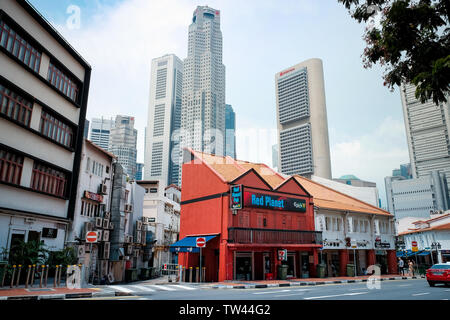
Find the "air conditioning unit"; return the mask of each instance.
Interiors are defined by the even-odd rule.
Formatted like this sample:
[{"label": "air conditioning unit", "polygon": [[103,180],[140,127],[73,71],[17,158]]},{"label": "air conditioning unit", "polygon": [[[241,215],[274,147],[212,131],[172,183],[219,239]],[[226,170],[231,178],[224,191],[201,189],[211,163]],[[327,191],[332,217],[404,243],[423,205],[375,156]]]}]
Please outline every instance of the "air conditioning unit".
[{"label": "air conditioning unit", "polygon": [[136,228],[138,231],[142,230],[142,221],[139,221],[139,219],[136,223]]},{"label": "air conditioning unit", "polygon": [[141,243],[141,231],[137,231],[136,234],[135,243]]},{"label": "air conditioning unit", "polygon": [[133,256],[137,258],[138,256],[139,258],[139,250],[137,249],[136,248],[133,252]]},{"label": "air conditioning unit", "polygon": [[142,241],[140,242],[143,244],[147,243],[146,242],[146,231],[142,231],[141,238]]},{"label": "air conditioning unit", "polygon": [[128,243],[133,243],[133,237],[134,236],[130,235],[128,237]]},{"label": "air conditioning unit", "polygon": [[133,205],[129,204],[125,204],[125,211],[128,212],[132,212],[133,210]]},{"label": "air conditioning unit", "polygon": [[109,259],[110,251],[110,242],[104,242],[102,246],[101,255],[102,259]]},{"label": "air conditioning unit", "polygon": [[104,215],[104,219],[110,219],[111,214],[110,214],[109,210],[108,212],[105,212]]},{"label": "air conditioning unit", "polygon": [[101,194],[105,195],[106,193],[107,195],[107,185],[105,184],[100,184],[98,193]]},{"label": "air conditioning unit", "polygon": [[103,219],[99,217],[95,218],[95,227],[98,228],[102,228],[103,223]]},{"label": "air conditioning unit", "polygon": [[109,219],[103,219],[103,227],[104,229],[108,229],[109,227],[109,221],[110,223]]},{"label": "air conditioning unit", "polygon": [[81,238],[84,240],[86,237],[86,233],[90,231],[93,231],[94,226],[92,222],[85,222],[84,225],[82,236]]},{"label": "air conditioning unit", "polygon": [[109,241],[109,237],[110,233],[109,230],[103,230],[102,241]]},{"label": "air conditioning unit", "polygon": [[77,258],[81,258],[84,257],[85,253],[85,247],[84,245],[81,245],[77,246]]},{"label": "air conditioning unit", "polygon": [[114,225],[111,221],[109,224],[109,229],[112,230],[114,229]]},{"label": "air conditioning unit", "polygon": [[94,231],[98,232],[97,233],[97,237],[98,241],[103,241],[102,238],[103,234],[102,230],[103,231],[102,229],[98,229]]},{"label": "air conditioning unit", "polygon": [[126,254],[129,255],[133,254],[133,247],[132,245],[128,245],[126,248]]}]

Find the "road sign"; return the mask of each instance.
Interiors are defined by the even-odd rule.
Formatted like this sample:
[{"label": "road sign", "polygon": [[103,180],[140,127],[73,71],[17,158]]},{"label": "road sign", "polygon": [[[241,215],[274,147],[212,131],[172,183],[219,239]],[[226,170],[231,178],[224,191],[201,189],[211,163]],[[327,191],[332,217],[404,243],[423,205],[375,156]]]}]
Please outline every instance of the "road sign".
[{"label": "road sign", "polygon": [[417,252],[418,251],[417,242],[416,241],[412,241],[412,252]]},{"label": "road sign", "polygon": [[206,239],[203,237],[199,237],[197,238],[196,239],[196,247],[202,248],[206,247]]},{"label": "road sign", "polygon": [[98,233],[95,231],[89,231],[86,235],[86,242],[91,243],[96,243],[98,240]]},{"label": "road sign", "polygon": [[416,241],[412,241],[412,246],[415,247],[417,246],[417,242]]}]

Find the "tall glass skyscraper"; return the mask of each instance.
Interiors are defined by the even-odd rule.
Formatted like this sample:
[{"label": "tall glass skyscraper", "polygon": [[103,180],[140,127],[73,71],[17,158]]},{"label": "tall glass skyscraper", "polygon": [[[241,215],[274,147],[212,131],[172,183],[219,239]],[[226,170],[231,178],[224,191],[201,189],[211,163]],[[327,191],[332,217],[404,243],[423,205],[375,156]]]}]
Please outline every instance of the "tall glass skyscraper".
[{"label": "tall glass skyscraper", "polygon": [[232,157],[234,159],[236,159],[236,139],[235,135],[236,131],[236,116],[234,111],[231,105],[227,104],[226,103],[225,118],[225,155]]},{"label": "tall glass skyscraper", "polygon": [[220,11],[206,6],[198,6],[193,15],[192,22],[189,27],[188,44],[188,54],[184,62],[181,119],[181,147],[189,147],[195,150],[224,156],[225,126],[225,67],[222,62],[222,34],[220,28]]},{"label": "tall glass skyscraper", "polygon": [[91,123],[90,134],[90,140],[95,144],[105,150],[108,150],[110,134],[113,127],[115,123],[113,119],[108,119],[101,117],[103,118],[93,118]]}]

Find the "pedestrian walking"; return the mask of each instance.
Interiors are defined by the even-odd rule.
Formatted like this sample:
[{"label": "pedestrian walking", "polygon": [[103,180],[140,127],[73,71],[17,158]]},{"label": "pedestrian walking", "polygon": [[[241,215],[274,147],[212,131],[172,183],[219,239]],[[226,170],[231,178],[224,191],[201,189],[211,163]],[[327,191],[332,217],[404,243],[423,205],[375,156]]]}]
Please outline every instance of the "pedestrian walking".
[{"label": "pedestrian walking", "polygon": [[402,275],[404,275],[404,263],[403,259],[399,257],[398,260],[398,273]]},{"label": "pedestrian walking", "polygon": [[410,275],[414,276],[414,262],[411,260],[409,260],[408,267],[409,267],[409,271]]}]

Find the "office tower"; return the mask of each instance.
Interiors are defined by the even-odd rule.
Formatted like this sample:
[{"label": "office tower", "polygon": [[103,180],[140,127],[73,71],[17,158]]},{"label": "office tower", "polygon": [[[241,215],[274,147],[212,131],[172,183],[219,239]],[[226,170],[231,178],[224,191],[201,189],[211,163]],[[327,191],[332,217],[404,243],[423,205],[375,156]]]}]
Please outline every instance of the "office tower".
[{"label": "office tower", "polygon": [[225,155],[232,157],[234,160],[236,157],[236,136],[235,138],[236,130],[236,122],[235,113],[233,110],[232,106],[228,104],[226,104],[225,115]]},{"label": "office tower", "polygon": [[151,70],[150,91],[150,97],[148,111],[148,118],[145,142],[145,164],[144,168],[146,180],[161,180],[165,185],[178,184],[179,166],[179,133],[181,118],[182,84],[183,72],[183,63],[176,55],[170,54],[152,60]]},{"label": "office tower", "polygon": [[136,169],[135,180],[138,181],[143,180],[143,172],[144,164],[142,163],[136,163]]},{"label": "office tower", "polygon": [[272,147],[272,168],[277,169],[278,172],[278,155],[279,151],[278,144],[274,144]]},{"label": "office tower", "polygon": [[108,119],[102,117],[100,118],[93,118],[92,120],[90,134],[90,140],[95,144],[105,150],[108,150],[110,136],[111,130],[114,126],[115,123],[113,119],[114,118]]},{"label": "office tower", "polygon": [[412,179],[412,175],[411,166],[408,162],[408,164],[402,164],[399,169],[393,169],[392,174],[394,177],[400,176],[406,179]]},{"label": "office tower", "polygon": [[316,176],[331,179],[331,168],[326,106],[325,101],[325,93],[322,61],[318,59],[310,59],[277,73],[275,77],[277,113],[277,121],[279,153],[279,172],[290,175],[298,174],[307,177]]},{"label": "office tower", "polygon": [[89,131],[89,127],[90,123],[89,120],[86,119],[85,122],[83,137],[83,138],[88,139]]},{"label": "office tower", "polygon": [[192,22],[189,27],[188,54],[184,62],[181,122],[181,148],[189,147],[195,150],[222,155],[224,154],[225,106],[225,67],[222,62],[222,34],[220,28],[220,11],[206,6],[198,6],[193,15]]},{"label": "office tower", "polygon": [[115,121],[114,126],[111,130],[109,142],[108,150],[118,157],[118,161],[123,167],[125,172],[129,175],[131,179],[135,179],[136,170],[137,148],[136,150],[137,140],[137,131],[134,127],[134,117],[117,115]]},{"label": "office tower", "polygon": [[436,105],[431,99],[425,103],[421,103],[415,96],[415,86],[408,84],[403,84],[400,89],[405,123],[407,140],[411,164],[412,176],[416,178],[427,176],[434,170],[438,170],[450,177],[450,146],[449,142],[450,120],[449,115],[450,101]]},{"label": "office tower", "polygon": [[[27,1],[0,0],[0,247],[13,254],[17,244],[34,241],[44,244],[51,251],[63,249],[68,228],[74,217],[82,152],[83,138],[91,72],[91,67],[36,9]],[[9,260],[7,255],[1,258]]]},{"label": "office tower", "polygon": [[437,171],[431,171],[428,175],[424,175],[418,178],[406,179],[402,176],[390,177],[385,177],[385,184],[388,210],[395,215],[396,221],[407,217],[430,218],[430,213],[439,210],[448,210],[449,204],[447,184],[448,182],[445,173]]}]

